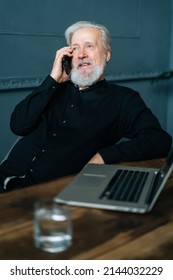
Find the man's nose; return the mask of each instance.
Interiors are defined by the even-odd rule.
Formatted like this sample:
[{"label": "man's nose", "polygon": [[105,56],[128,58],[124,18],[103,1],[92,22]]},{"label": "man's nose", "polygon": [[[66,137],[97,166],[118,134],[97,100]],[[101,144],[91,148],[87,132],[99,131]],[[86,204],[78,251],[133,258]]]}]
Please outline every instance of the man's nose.
[{"label": "man's nose", "polygon": [[85,49],[86,48],[81,48],[78,53],[78,57],[81,58],[87,57],[87,53]]}]

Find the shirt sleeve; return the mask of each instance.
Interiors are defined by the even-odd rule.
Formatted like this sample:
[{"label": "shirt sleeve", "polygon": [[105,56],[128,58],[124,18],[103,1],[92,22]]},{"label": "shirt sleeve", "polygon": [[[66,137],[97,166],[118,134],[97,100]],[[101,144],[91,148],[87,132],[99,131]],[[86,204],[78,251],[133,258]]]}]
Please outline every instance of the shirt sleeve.
[{"label": "shirt sleeve", "polygon": [[119,116],[119,134],[121,139],[119,142],[104,148],[99,151],[105,163],[112,163],[126,161],[132,161],[145,160],[154,158],[165,157],[168,153],[171,148],[172,140],[171,136],[167,132],[162,129],[158,120],[156,117],[146,105],[138,93],[134,92],[130,98],[124,98],[122,109]]},{"label": "shirt sleeve", "polygon": [[39,87],[38,87],[29,95],[16,106],[11,116],[10,125],[10,127],[14,134],[21,136],[24,136],[28,134],[34,130],[39,124],[40,123],[42,114],[50,100],[53,94],[57,89],[59,85],[51,76],[47,76],[47,77]]}]

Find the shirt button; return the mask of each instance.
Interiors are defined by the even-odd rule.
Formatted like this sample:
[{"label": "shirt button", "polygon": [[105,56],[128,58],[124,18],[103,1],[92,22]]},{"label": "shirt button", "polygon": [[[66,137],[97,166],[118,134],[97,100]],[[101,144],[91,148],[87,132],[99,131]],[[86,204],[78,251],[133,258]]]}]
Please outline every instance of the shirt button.
[{"label": "shirt button", "polygon": [[72,108],[75,106],[72,104],[69,106]]},{"label": "shirt button", "polygon": [[36,157],[37,156],[33,157],[32,161],[34,162],[36,158]]},{"label": "shirt button", "polygon": [[53,134],[54,138],[57,134],[55,133]]},{"label": "shirt button", "polygon": [[63,120],[62,123],[65,124],[66,122],[66,120]]},{"label": "shirt button", "polygon": [[30,172],[33,172],[33,169],[30,169]]},{"label": "shirt button", "polygon": [[44,153],[45,151],[45,149],[40,150]]}]

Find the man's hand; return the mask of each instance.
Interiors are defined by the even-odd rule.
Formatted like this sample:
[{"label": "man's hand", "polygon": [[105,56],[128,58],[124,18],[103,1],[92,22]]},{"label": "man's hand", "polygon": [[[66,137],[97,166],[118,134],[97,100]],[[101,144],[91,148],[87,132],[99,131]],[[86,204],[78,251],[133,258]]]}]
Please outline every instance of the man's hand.
[{"label": "man's hand", "polygon": [[104,160],[103,159],[99,153],[96,153],[91,159],[88,163],[100,164],[104,164]]},{"label": "man's hand", "polygon": [[50,75],[54,80],[60,83],[64,82],[70,77],[66,73],[62,68],[62,58],[66,55],[70,57],[72,57],[72,53],[73,51],[71,47],[64,47],[57,51],[56,54],[52,69]]}]

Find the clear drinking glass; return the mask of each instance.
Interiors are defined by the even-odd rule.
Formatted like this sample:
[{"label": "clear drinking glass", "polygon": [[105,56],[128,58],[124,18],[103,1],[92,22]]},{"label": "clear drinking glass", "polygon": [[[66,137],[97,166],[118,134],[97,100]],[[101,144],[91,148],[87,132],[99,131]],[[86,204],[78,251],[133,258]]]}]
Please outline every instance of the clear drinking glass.
[{"label": "clear drinking glass", "polygon": [[34,242],[36,247],[48,252],[54,253],[63,251],[67,249],[72,243],[72,224],[70,216],[70,208],[66,205],[56,203],[52,200],[41,200],[36,202],[34,212]]}]

